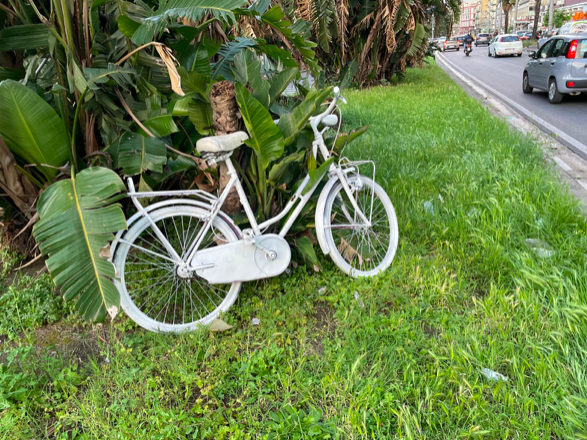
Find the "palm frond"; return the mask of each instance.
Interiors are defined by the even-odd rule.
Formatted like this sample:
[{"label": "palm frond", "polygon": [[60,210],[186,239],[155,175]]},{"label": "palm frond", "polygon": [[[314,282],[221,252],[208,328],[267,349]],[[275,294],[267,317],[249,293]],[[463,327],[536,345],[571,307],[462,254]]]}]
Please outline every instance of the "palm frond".
[{"label": "palm frond", "polygon": [[196,22],[209,14],[220,20],[231,23],[236,23],[235,10],[247,4],[247,0],[169,0],[167,1],[162,1],[155,15],[143,19],[142,24],[133,35],[132,41],[137,45],[141,45],[151,41],[155,35],[163,31],[170,21],[185,21]]}]

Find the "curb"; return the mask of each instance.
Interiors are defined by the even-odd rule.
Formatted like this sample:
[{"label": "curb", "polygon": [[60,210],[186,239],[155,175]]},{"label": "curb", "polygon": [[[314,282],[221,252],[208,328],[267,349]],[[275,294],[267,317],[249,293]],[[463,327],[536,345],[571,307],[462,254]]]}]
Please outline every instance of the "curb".
[{"label": "curb", "polygon": [[446,59],[444,55],[438,54],[436,58],[464,82],[486,99],[488,94],[507,105],[523,117],[548,134],[554,137],[584,160],[587,160],[587,146],[579,141],[568,135],[504,95],[483,83]]}]

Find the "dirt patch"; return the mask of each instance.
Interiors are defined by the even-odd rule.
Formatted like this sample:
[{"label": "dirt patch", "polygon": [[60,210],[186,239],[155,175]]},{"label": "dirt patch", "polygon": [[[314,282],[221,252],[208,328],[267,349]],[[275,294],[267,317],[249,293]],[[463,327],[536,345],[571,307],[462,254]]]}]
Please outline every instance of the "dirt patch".
[{"label": "dirt patch", "polygon": [[[108,343],[110,338],[110,332],[108,327],[99,324],[93,326],[73,325],[69,322],[61,321],[54,324],[44,326],[33,330],[30,339],[35,350],[36,355],[40,358],[46,354],[50,356],[58,356],[68,362],[80,364],[84,364],[92,360],[102,363],[104,359],[100,352],[100,347]],[[2,351],[0,351],[0,362],[6,362],[8,351],[15,342],[1,341],[0,342],[4,342]],[[22,341],[29,339],[24,335],[20,335],[17,340]]]},{"label": "dirt patch", "polygon": [[425,322],[423,324],[423,330],[426,335],[431,338],[436,338],[439,336],[440,332],[438,329]]},{"label": "dirt patch", "polygon": [[38,328],[34,331],[35,335],[35,341],[34,346],[40,352],[48,350],[50,354],[53,353],[58,354],[65,359],[78,363],[86,363],[91,359],[96,359],[99,363],[103,361],[100,354],[100,346],[108,343],[110,337],[109,332],[109,328],[100,324],[92,326],[73,326],[69,323],[59,322],[58,323]]},{"label": "dirt patch", "polygon": [[317,335],[309,341],[310,351],[312,354],[321,355],[324,353],[324,345],[323,340],[334,334],[337,327],[337,322],[334,317],[335,309],[328,304],[323,302],[315,303],[313,317],[314,323],[312,334]]}]

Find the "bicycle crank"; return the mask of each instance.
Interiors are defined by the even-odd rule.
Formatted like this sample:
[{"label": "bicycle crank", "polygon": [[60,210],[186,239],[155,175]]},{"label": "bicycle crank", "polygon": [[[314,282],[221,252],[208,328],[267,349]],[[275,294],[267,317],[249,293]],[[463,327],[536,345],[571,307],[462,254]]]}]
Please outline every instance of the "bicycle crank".
[{"label": "bicycle crank", "polygon": [[282,274],[288,266],[291,259],[291,248],[285,239],[276,234],[268,234],[255,237],[253,243],[242,240],[198,251],[189,265],[198,276],[205,279],[211,284],[224,284],[236,282],[243,282],[273,277]]}]

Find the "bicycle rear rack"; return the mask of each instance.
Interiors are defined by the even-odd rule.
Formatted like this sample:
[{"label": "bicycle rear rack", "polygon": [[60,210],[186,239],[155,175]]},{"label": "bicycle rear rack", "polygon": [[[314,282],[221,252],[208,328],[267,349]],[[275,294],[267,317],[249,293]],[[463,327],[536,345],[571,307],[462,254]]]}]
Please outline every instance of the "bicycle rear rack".
[{"label": "bicycle rear rack", "polygon": [[[368,174],[363,171],[362,176],[368,176],[370,175],[370,179],[375,183],[376,167],[374,161],[370,160],[365,160],[351,161],[346,157],[341,157],[338,163],[339,166],[347,178],[351,175],[356,175],[359,182],[355,182],[356,187],[361,188],[356,184],[360,182],[361,170],[365,170],[366,167],[369,174]],[[370,223],[372,221],[372,217],[375,193],[372,191],[371,197],[371,201],[369,213],[364,213],[367,217]],[[372,173],[370,172],[372,168]]]},{"label": "bicycle rear rack", "polygon": [[210,204],[215,203],[218,199],[218,197],[205,191],[197,189],[195,190],[185,190],[163,191],[136,192],[133,180],[129,177],[127,180],[128,192],[128,196],[132,198],[145,198],[168,197],[196,197]]}]

